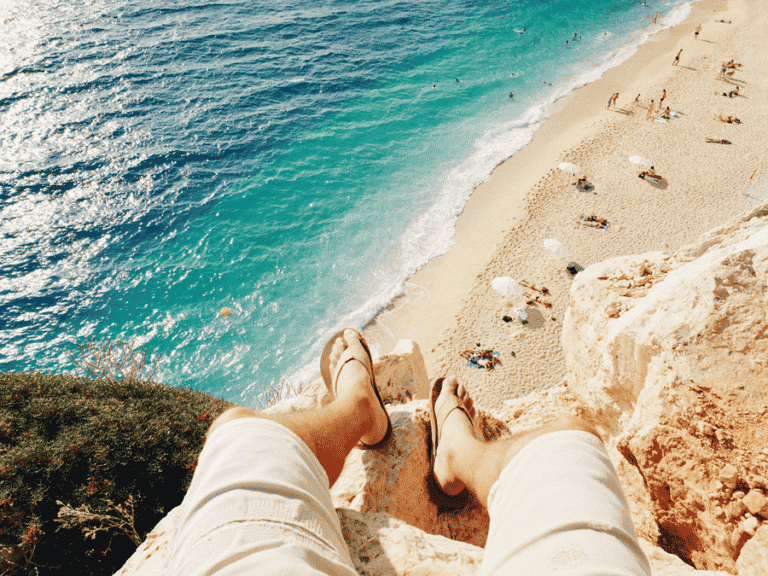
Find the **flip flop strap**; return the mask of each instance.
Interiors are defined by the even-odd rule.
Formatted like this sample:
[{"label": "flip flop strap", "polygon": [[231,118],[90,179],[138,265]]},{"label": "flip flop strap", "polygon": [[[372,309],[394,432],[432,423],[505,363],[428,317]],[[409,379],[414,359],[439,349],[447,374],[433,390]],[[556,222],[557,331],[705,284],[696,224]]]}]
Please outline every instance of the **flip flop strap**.
[{"label": "flip flop strap", "polygon": [[333,390],[334,396],[337,396],[337,388],[339,375],[340,375],[344,366],[348,363],[352,361],[356,361],[361,363],[364,367],[368,373],[371,383],[373,383],[373,376],[369,368],[363,361],[358,358],[352,356],[343,361],[343,363],[338,367],[334,381]]},{"label": "flip flop strap", "polygon": [[436,419],[438,431],[437,438],[439,442],[443,429],[443,425],[450,414],[457,409],[463,411],[471,423],[473,423],[471,416],[463,403],[459,401],[460,400],[453,395],[453,406],[447,403],[444,403],[439,412]]}]

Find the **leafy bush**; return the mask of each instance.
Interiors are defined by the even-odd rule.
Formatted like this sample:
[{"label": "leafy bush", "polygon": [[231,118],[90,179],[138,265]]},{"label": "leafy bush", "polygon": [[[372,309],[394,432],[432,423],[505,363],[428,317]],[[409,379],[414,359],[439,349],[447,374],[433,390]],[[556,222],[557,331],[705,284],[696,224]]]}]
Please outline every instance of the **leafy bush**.
[{"label": "leafy bush", "polygon": [[71,376],[34,373],[0,374],[0,574],[16,575],[29,574],[111,574],[125,562],[137,545],[165,514],[180,503],[192,477],[205,434],[212,420],[231,405],[200,392],[137,380],[88,379]]}]

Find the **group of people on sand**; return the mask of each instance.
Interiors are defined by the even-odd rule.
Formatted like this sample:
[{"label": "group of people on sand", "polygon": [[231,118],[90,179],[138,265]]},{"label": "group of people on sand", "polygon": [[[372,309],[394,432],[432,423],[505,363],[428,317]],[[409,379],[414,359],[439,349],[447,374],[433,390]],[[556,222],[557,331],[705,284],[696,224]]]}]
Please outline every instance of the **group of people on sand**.
[{"label": "group of people on sand", "polygon": [[734,76],[736,69],[742,66],[742,64],[733,62],[735,61],[731,59],[728,63],[724,62],[722,63],[719,75],[720,77],[727,76]]},{"label": "group of people on sand", "polygon": [[[651,118],[655,112],[661,112],[660,117],[666,120],[669,120],[673,114],[669,106],[664,107],[663,103],[667,96],[666,88],[664,89],[657,108],[655,100],[651,100],[648,109],[646,117]],[[619,96],[619,93],[614,93],[609,98],[607,102],[607,110],[617,106],[617,100]],[[641,94],[638,94],[633,101],[631,105],[631,109],[630,113],[633,113],[635,108],[641,105],[640,100]]]},{"label": "group of people on sand", "polygon": [[[667,95],[666,89],[664,89],[657,108],[656,109],[654,100],[651,100],[646,117],[649,118],[653,117],[654,112],[661,112],[660,117],[665,120],[669,120],[672,116],[672,112],[669,106],[664,107],[662,112],[662,108],[664,105],[664,100],[666,99]],[[639,94],[635,101],[639,103]]]}]

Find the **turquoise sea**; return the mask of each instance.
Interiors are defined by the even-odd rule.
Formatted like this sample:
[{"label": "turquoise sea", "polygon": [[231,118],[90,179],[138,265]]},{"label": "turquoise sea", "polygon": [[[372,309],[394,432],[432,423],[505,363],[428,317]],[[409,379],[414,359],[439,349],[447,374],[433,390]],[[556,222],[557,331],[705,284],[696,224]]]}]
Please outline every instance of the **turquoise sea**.
[{"label": "turquoise sea", "polygon": [[318,372],[313,363],[329,334],[343,325],[362,326],[401,292],[408,276],[451,246],[455,220],[472,191],[498,163],[526,144],[554,101],[628,58],[654,32],[681,22],[691,9],[685,0],[537,0],[460,1],[332,0],[311,2],[156,0],[0,0],[0,371],[75,371],[68,354],[90,337],[127,339],[162,356],[158,378],[165,383],[192,387],[252,406],[263,387],[305,379]]}]

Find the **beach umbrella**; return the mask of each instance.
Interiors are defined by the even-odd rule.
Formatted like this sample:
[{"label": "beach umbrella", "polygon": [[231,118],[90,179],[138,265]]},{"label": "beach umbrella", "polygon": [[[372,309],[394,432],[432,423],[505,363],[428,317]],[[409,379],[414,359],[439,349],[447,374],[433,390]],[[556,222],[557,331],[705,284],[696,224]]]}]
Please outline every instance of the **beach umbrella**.
[{"label": "beach umbrella", "polygon": [[651,161],[644,157],[638,155],[634,155],[629,157],[629,161],[635,164],[643,165],[647,164],[651,164]]},{"label": "beach umbrella", "polygon": [[552,239],[545,239],[542,246],[556,256],[563,258],[567,258],[569,255],[567,248],[563,244],[556,240]]},{"label": "beach umbrella", "polygon": [[522,294],[522,290],[518,282],[510,277],[496,277],[491,283],[493,289],[505,296],[514,296]]},{"label": "beach umbrella", "polygon": [[562,171],[571,173],[575,175],[582,172],[581,168],[574,164],[566,162],[558,164],[558,168]]}]

